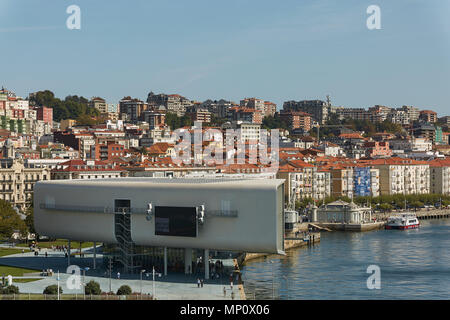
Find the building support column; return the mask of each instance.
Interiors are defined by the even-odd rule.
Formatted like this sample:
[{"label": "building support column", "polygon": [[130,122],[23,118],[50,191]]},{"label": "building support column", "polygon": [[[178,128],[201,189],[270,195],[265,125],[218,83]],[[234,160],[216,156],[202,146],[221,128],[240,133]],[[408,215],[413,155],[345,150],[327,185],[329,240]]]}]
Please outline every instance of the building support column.
[{"label": "building support column", "polygon": [[164,247],[164,275],[167,276],[167,247]]},{"label": "building support column", "polygon": [[94,240],[94,248],[93,263],[93,268],[95,271],[96,267],[96,243]]},{"label": "building support column", "polygon": [[205,275],[205,279],[209,279],[209,249],[205,249],[204,252],[204,263]]},{"label": "building support column", "polygon": [[185,274],[192,274],[192,248],[185,248]]},{"label": "building support column", "polygon": [[71,245],[71,241],[69,238],[68,243],[68,253],[67,251],[68,257],[68,266],[70,266],[70,257]]}]

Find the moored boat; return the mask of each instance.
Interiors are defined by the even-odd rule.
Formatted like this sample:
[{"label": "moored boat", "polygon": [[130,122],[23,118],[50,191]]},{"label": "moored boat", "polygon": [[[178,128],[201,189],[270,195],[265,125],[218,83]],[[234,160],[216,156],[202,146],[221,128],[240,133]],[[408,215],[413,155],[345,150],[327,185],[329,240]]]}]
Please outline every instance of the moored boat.
[{"label": "moored boat", "polygon": [[418,219],[416,215],[412,213],[402,213],[404,214],[399,214],[388,218],[388,221],[385,227],[387,229],[398,229],[402,230],[407,229],[413,229],[418,228],[420,224]]}]

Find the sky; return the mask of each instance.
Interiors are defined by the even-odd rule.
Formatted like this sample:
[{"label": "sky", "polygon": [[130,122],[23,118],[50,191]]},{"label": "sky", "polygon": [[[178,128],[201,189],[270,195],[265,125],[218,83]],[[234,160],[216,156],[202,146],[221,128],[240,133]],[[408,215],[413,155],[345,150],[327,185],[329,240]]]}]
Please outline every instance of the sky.
[{"label": "sky", "polygon": [[[330,94],[333,105],[360,108],[367,108],[377,104],[398,107],[409,105],[437,111],[439,115],[450,115],[450,0],[271,0],[160,0],[0,0],[0,84],[25,98],[30,92],[48,89],[61,99],[68,95],[101,96],[111,103],[117,103],[125,95],[145,100],[150,91],[157,93],[178,93],[192,100],[221,99],[236,101],[246,97],[256,97],[275,102],[280,109],[285,100],[324,99]],[[381,30],[369,30],[366,25],[367,9],[371,5],[379,5],[381,12]],[[81,11],[81,30],[70,30],[65,25],[70,15],[65,10],[71,5],[78,5]]]}]

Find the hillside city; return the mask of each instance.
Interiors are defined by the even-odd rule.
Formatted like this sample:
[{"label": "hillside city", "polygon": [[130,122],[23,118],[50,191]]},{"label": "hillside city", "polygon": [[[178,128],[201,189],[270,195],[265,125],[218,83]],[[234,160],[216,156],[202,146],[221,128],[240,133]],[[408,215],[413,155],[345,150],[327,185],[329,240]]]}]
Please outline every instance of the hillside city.
[{"label": "hillside city", "polygon": [[[116,103],[111,103],[100,97],[85,98],[71,95],[62,100],[49,91],[31,92],[27,98],[18,97],[13,91],[2,88],[0,95],[1,126],[0,131],[1,162],[0,175],[0,201],[4,207],[9,203],[22,219],[11,220],[1,230],[2,234],[14,232],[22,233],[33,230],[32,213],[33,186],[37,181],[63,179],[105,179],[123,177],[180,177],[218,175],[250,176],[255,175],[285,179],[285,205],[301,209],[312,203],[330,202],[339,199],[351,199],[363,203],[370,201],[376,209],[387,210],[425,206],[427,196],[439,195],[439,206],[450,205],[450,116],[439,116],[432,110],[411,106],[393,107],[378,105],[367,108],[353,108],[333,105],[329,96],[324,100],[286,101],[280,109],[272,102],[257,98],[245,98],[238,102],[223,100],[208,100],[201,102],[189,99],[177,94],[149,93],[145,101],[128,96]],[[180,128],[190,133],[194,130],[195,124],[201,123],[204,131],[213,128],[224,133],[226,129],[239,129],[247,145],[258,145],[262,129],[279,129],[279,165],[276,172],[270,171],[267,164],[250,162],[246,153],[245,163],[223,164],[207,162],[175,163],[172,158],[177,142],[173,131]],[[222,150],[227,158],[223,139],[211,136],[203,141],[203,146]],[[431,202],[435,204],[436,196]]]}]

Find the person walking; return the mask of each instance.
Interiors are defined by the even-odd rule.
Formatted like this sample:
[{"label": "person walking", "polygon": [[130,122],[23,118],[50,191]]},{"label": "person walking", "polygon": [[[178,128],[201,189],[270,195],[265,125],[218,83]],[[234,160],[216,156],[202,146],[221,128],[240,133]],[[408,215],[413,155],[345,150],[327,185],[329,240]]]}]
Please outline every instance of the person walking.
[{"label": "person walking", "polygon": [[233,281],[230,282],[231,291],[233,291]]},{"label": "person walking", "polygon": [[204,281],[205,280],[201,279],[201,288],[203,288]]},{"label": "person walking", "polygon": [[224,297],[226,296],[226,288],[224,285],[223,289]]},{"label": "person walking", "polygon": [[200,280],[198,277],[197,282],[198,288],[200,288]]},{"label": "person walking", "polygon": [[117,279],[120,279],[120,272],[117,272]]}]

